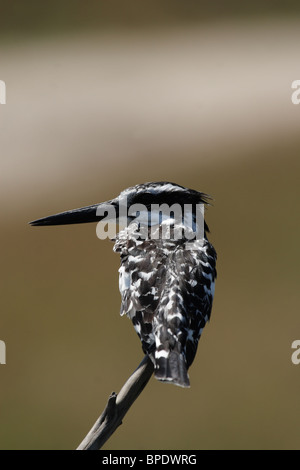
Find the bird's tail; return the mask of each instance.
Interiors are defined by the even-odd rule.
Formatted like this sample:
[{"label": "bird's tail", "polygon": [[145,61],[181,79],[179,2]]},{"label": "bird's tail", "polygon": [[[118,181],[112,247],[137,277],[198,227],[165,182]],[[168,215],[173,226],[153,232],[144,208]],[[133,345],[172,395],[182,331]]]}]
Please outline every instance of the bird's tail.
[{"label": "bird's tail", "polygon": [[154,374],[156,378],[161,381],[171,383],[183,387],[189,387],[190,385],[189,377],[187,371],[187,367],[185,359],[183,355],[177,351],[164,351],[163,355],[161,350],[154,353],[155,365],[155,369]]}]

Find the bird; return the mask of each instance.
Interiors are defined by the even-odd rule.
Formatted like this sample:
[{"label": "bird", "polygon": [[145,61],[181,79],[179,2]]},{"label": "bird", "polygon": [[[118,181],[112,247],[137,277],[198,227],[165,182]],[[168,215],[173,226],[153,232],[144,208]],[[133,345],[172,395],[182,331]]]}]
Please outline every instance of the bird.
[{"label": "bird", "polygon": [[[185,388],[190,387],[189,368],[194,360],[203,328],[210,319],[215,288],[217,255],[213,246],[208,240],[209,229],[204,219],[203,208],[209,206],[211,197],[204,193],[170,182],[163,181],[139,184],[125,189],[117,197],[105,202],[59,213],[29,222],[33,226],[65,225],[92,222],[100,222],[99,227],[111,223],[117,227],[110,236],[114,244],[114,251],[120,255],[119,286],[121,297],[120,315],[125,315],[130,319],[141,341],[143,351],[152,360],[155,378],[162,382],[169,383]],[[106,232],[99,231],[102,239]]]}]

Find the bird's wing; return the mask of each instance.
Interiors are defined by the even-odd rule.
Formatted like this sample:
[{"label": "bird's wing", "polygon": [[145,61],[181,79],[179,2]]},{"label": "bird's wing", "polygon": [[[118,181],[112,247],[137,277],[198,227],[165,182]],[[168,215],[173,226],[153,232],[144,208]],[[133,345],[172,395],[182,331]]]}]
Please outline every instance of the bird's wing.
[{"label": "bird's wing", "polygon": [[155,315],[160,302],[166,275],[166,269],[167,257],[162,250],[158,248],[159,241],[151,240],[146,240],[140,243],[133,243],[132,240],[127,240],[115,244],[115,251],[119,251],[121,255],[121,266],[119,270],[119,286],[122,299],[121,306],[121,315],[126,314],[132,321],[136,331],[141,339],[144,352],[149,352],[151,349],[155,340],[154,336],[154,332],[156,320]]}]

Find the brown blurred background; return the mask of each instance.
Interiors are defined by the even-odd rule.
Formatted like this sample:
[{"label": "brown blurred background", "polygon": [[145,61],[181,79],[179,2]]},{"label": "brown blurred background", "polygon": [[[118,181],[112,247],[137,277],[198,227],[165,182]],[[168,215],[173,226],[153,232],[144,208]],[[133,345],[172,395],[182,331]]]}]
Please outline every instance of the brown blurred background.
[{"label": "brown blurred background", "polygon": [[218,251],[218,279],[211,323],[204,330],[195,362],[190,370],[191,389],[183,390],[152,379],[104,449],[275,449],[300,448],[300,365],[291,364],[292,342],[300,337],[299,304],[299,195],[300,107],[291,103],[291,82],[299,78],[300,2],[210,2],[155,1],[142,3],[135,0],[107,2],[54,1],[46,3],[30,0],[1,3],[0,77],[7,85],[7,105],[0,105],[1,294],[0,338],[7,344],[7,365],[0,365],[0,449],[75,449],[104,407],[111,391],[118,391],[142,358],[140,343],[128,319],[119,317],[118,256],[112,252],[112,242],[97,240],[95,225],[65,227],[31,228],[26,222],[61,211],[111,199],[126,187],[146,181],[167,180],[212,194],[215,203],[206,213],[212,241]]}]

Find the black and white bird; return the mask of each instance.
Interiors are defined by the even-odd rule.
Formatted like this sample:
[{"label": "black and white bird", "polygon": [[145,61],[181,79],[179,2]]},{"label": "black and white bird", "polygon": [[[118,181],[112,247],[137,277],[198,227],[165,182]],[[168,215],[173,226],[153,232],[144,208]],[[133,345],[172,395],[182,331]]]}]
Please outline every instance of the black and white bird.
[{"label": "black and white bird", "polygon": [[[134,186],[122,191],[119,196],[109,201],[57,214],[30,222],[33,226],[58,225],[105,221],[114,218],[119,225],[119,230],[114,238],[114,251],[120,253],[119,285],[121,296],[121,315],[126,315],[130,318],[141,341],[144,353],[149,355],[154,365],[154,375],[158,380],[186,387],[190,385],[188,370],[194,359],[201,333],[211,314],[216,274],[216,251],[207,238],[208,228],[203,218],[203,232],[198,230],[197,224],[201,224],[201,217],[197,219],[197,207],[207,205],[210,198],[206,194],[168,182],[153,182]],[[179,218],[173,216],[176,208],[181,210]],[[168,212],[161,211],[162,205],[173,209]],[[174,235],[175,229],[179,229],[180,237]],[[130,212],[130,208],[137,209]]]}]

